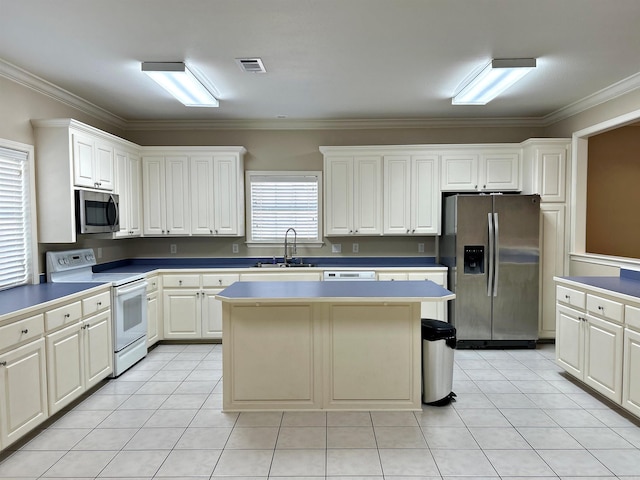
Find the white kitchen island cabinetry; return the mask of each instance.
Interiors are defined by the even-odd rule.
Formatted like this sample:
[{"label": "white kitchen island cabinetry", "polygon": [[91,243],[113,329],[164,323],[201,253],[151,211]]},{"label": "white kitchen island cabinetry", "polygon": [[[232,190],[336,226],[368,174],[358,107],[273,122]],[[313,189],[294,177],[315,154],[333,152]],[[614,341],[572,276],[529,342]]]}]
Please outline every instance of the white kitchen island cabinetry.
[{"label": "white kitchen island cabinetry", "polygon": [[223,393],[223,410],[228,411],[275,410],[421,410],[421,336],[420,305],[422,301],[444,302],[455,297],[451,292],[431,282],[319,282],[239,282],[222,291],[218,297],[223,303],[223,375],[225,382]]},{"label": "white kitchen island cabinetry", "polygon": [[346,153],[334,152],[332,148],[320,147],[324,155],[324,196],[325,236],[378,235],[382,234],[382,155],[370,154]]},{"label": "white kitchen island cabinetry", "polygon": [[47,386],[44,332],[44,318],[42,314],[37,314],[0,327],[0,449],[4,448],[15,441],[41,423],[48,417],[47,396]]},{"label": "white kitchen island cabinetry", "polygon": [[438,154],[418,153],[398,155],[385,155],[383,159],[383,234],[388,235],[438,235],[440,231],[440,221],[441,197],[439,187],[439,159]]},{"label": "white kitchen island cabinetry", "polygon": [[113,348],[111,324],[110,295],[110,286],[105,291],[55,308],[45,312],[47,363],[49,414],[54,414],[66,406],[100,381],[110,375],[113,370]]},{"label": "white kitchen island cabinetry", "polygon": [[476,145],[466,145],[463,150],[442,150],[441,155],[441,180],[440,187],[442,191],[460,192],[473,191],[489,192],[496,191],[520,191],[522,183],[522,158],[521,149],[513,146],[503,147]]}]

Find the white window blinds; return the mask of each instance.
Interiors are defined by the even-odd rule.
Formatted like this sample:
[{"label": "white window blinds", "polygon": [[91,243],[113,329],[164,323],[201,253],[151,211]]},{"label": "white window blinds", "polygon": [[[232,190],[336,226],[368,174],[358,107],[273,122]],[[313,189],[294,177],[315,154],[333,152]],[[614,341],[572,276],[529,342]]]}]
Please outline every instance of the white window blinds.
[{"label": "white window blinds", "polygon": [[261,242],[266,243],[283,241],[287,229],[292,227],[296,230],[298,243],[320,241],[319,218],[320,214],[319,201],[319,174],[310,175],[284,174],[280,172],[269,174],[263,172],[259,174],[249,174],[250,194],[250,242]]},{"label": "white window blinds", "polygon": [[26,152],[0,147],[0,289],[4,289],[14,286],[28,283],[31,273],[31,240],[29,206],[30,193],[29,188],[28,160]]}]

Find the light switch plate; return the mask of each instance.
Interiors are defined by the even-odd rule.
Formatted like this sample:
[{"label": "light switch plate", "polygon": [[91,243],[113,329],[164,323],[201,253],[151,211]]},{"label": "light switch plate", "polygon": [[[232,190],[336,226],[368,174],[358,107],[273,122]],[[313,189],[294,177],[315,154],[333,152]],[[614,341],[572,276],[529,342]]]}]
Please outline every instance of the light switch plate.
[{"label": "light switch plate", "polygon": [[177,245],[175,244],[170,244],[170,253],[172,254],[176,254],[177,252]]},{"label": "light switch plate", "polygon": [[359,244],[357,243],[353,243],[352,246],[352,253],[359,253]]},{"label": "light switch plate", "polygon": [[425,249],[425,247],[424,243],[418,243],[418,253],[424,253]]},{"label": "light switch plate", "polygon": [[332,244],[332,253],[341,253],[341,244]]},{"label": "light switch plate", "polygon": [[239,253],[239,245],[235,243],[233,244],[232,245],[232,253],[236,254]]}]

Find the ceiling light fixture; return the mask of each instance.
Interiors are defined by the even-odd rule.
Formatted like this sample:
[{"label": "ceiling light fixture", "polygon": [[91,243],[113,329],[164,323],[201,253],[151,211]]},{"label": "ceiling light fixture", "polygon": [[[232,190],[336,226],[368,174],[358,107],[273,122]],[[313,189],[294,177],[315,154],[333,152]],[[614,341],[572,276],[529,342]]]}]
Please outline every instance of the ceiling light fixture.
[{"label": "ceiling light fixture", "polygon": [[452,105],[485,105],[512,85],[536,67],[536,58],[526,58],[524,59],[494,59],[476,75],[467,82],[452,99]]},{"label": "ceiling light fixture", "polygon": [[199,78],[182,62],[142,62],[141,69],[145,73],[187,107],[219,107],[219,102],[205,85],[206,81],[204,78]]}]

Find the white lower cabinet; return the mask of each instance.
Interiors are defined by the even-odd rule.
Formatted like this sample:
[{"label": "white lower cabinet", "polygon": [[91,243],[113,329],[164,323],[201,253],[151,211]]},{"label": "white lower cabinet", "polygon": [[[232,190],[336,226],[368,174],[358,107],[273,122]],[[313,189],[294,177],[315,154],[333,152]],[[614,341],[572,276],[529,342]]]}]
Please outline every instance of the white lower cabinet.
[{"label": "white lower cabinet", "polygon": [[640,418],[640,330],[625,328],[624,335],[623,379],[622,406]]},{"label": "white lower cabinet", "polygon": [[[377,272],[377,280],[382,281],[400,281],[404,280],[415,281],[422,281],[429,280],[445,288],[447,283],[447,272],[430,271],[432,272]],[[435,319],[447,322],[447,303],[439,301],[437,302],[421,302],[421,318],[426,319]]]},{"label": "white lower cabinet", "polygon": [[147,320],[148,324],[147,337],[147,346],[149,347],[153,345],[163,338],[163,327],[161,309],[161,300],[159,300],[160,276],[155,275],[148,278],[147,295]]},{"label": "white lower cabinet", "polygon": [[4,448],[15,441],[38,425],[48,417],[47,400],[47,384],[45,354],[45,342],[42,337],[35,341],[8,351],[0,355],[0,448]]},{"label": "white lower cabinet", "polygon": [[163,307],[164,339],[199,339],[203,338],[222,339],[222,316],[220,302],[214,297],[224,288],[239,280],[239,274],[167,274],[163,276]]},{"label": "white lower cabinet", "polygon": [[[629,338],[635,338],[626,331],[633,332],[624,326],[624,305],[614,297],[591,293],[588,287],[583,288],[558,282],[556,290],[556,361],[564,370],[607,398],[638,414],[640,410],[634,411],[625,404],[624,391],[633,392],[633,381],[628,380],[629,375],[622,372],[631,368],[622,366],[632,359],[634,344]],[[635,353],[637,365],[636,376],[640,371],[640,347]],[[636,399],[640,403],[640,384],[636,384]]]},{"label": "white lower cabinet", "polygon": [[113,370],[113,351],[111,321],[111,309],[101,312],[46,335],[47,361],[48,395],[49,413],[54,414],[76,399],[83,393],[111,374]]}]

